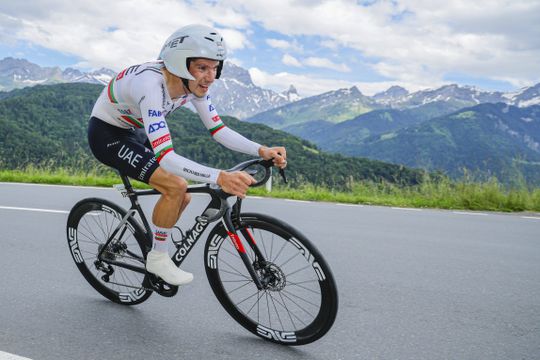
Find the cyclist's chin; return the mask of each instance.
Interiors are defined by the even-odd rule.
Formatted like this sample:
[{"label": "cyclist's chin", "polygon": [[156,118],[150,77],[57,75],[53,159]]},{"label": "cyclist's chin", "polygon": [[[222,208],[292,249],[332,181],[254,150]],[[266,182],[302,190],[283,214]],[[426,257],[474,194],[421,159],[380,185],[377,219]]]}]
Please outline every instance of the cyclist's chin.
[{"label": "cyclist's chin", "polygon": [[209,86],[200,86],[200,85],[196,87],[195,91],[192,92],[198,97],[202,97],[205,96],[209,89]]}]

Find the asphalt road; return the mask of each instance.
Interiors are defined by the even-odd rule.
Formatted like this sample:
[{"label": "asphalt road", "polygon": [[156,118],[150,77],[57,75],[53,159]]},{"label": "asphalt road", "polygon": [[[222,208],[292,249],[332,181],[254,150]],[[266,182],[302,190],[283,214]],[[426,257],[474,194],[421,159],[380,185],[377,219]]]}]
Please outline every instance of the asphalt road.
[{"label": "asphalt road", "polygon": [[[0,359],[91,359],[338,359],[540,359],[540,215],[476,213],[314,203],[252,198],[245,202],[245,210],[267,213],[285,220],[303,231],[324,254],[336,278],[340,295],[340,306],[336,323],[327,335],[315,343],[300,347],[286,347],[268,343],[252,335],[234,322],[215,299],[206,279],[202,261],[203,237],[182,267],[195,274],[195,281],[181,290],[173,299],[154,295],[140,306],[126,307],[109,302],[90,287],[75,267],[68,249],[65,233],[67,211],[80,199],[92,195],[128,205],[114,190],[0,183],[0,225],[2,229],[0,259]],[[197,195],[180,224],[188,225],[203,208],[205,197]],[[144,202],[148,209],[156,198]]]}]

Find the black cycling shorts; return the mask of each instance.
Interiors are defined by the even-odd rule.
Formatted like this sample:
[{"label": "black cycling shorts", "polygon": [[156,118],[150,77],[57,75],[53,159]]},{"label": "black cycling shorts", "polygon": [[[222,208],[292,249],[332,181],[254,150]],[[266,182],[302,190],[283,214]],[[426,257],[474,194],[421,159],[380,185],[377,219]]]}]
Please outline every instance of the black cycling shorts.
[{"label": "black cycling shorts", "polygon": [[151,147],[150,143],[143,129],[125,129],[114,126],[103,121],[93,116],[89,121],[88,134],[88,140],[90,148],[95,157],[101,162],[116,169],[122,174],[143,182],[148,183],[153,172],[160,166]]}]

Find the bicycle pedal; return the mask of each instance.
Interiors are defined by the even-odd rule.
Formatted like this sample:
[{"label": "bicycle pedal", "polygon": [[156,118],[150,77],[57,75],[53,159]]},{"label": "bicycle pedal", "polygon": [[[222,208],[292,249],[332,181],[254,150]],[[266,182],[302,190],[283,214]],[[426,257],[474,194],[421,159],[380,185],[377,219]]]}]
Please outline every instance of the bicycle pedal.
[{"label": "bicycle pedal", "polygon": [[167,283],[153,274],[147,273],[141,285],[147,290],[153,291],[164,297],[171,297],[176,295],[178,291],[179,287],[177,286],[171,285]]}]

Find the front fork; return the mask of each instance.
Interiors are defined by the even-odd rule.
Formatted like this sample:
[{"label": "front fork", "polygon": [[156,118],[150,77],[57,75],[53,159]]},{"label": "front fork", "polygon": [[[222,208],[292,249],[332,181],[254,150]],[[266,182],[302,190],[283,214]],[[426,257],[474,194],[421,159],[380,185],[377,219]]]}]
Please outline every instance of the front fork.
[{"label": "front fork", "polygon": [[[265,264],[266,260],[257,245],[252,235],[249,230],[241,225],[240,212],[242,199],[238,198],[237,202],[233,206],[232,208],[228,208],[225,213],[222,220],[228,235],[238,252],[252,279],[259,290],[263,290],[265,287],[257,273],[254,267],[255,263],[261,264]],[[252,264],[236,230],[238,227],[241,233],[246,240],[253,251],[254,251],[256,259]]]}]

